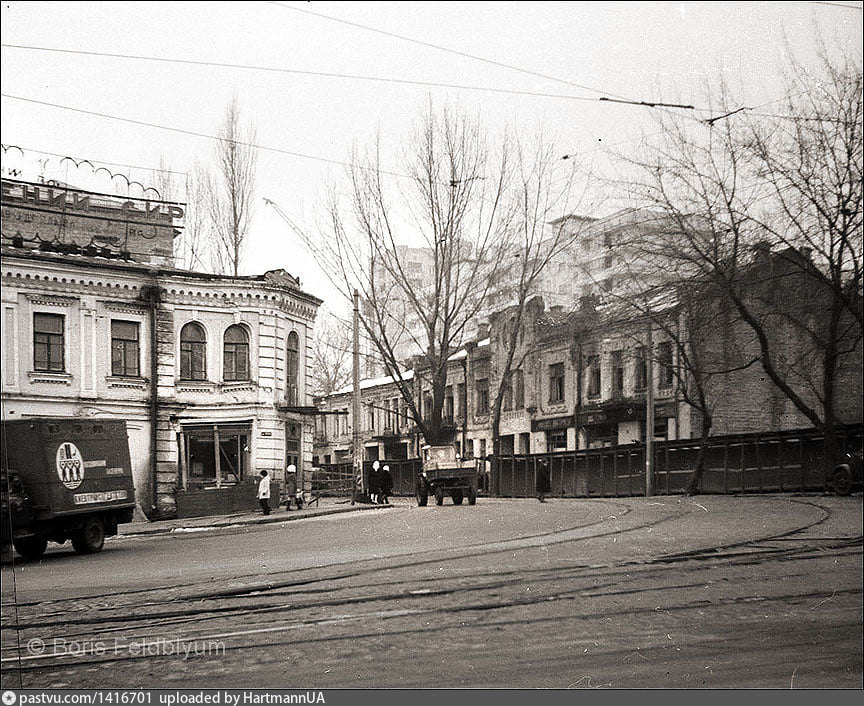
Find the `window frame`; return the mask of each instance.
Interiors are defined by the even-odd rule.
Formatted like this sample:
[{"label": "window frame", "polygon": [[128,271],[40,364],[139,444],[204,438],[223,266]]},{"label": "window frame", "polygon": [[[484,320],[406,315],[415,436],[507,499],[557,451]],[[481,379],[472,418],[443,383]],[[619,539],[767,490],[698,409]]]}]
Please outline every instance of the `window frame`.
[{"label": "window frame", "polygon": [[295,330],[291,330],[286,338],[286,360],[285,365],[286,375],[285,396],[287,405],[295,405],[299,404],[299,364],[300,340],[299,335]]},{"label": "window frame", "polygon": [[[246,382],[251,380],[250,334],[246,326],[239,324],[233,324],[226,328],[223,334],[223,382]],[[244,341],[228,341],[229,334],[236,331],[241,331]],[[238,361],[245,363],[245,371],[239,369]]]},{"label": "window frame", "polygon": [[550,363],[548,367],[549,375],[549,404],[560,404],[566,402],[566,374],[565,367],[563,362]]},{"label": "window frame", "polygon": [[[140,377],[141,368],[140,363],[141,348],[140,343],[140,322],[118,319],[110,319],[111,335],[111,377],[134,378]],[[115,324],[129,326],[134,328],[135,335],[134,339],[122,337],[115,332]],[[115,354],[119,349],[121,360],[115,360]],[[134,369],[130,368],[129,361],[130,357],[134,362]]]},{"label": "window frame", "polygon": [[600,397],[602,393],[602,373],[600,359],[600,355],[594,354],[587,357],[586,366],[587,378],[586,391],[587,397],[592,399]]},{"label": "window frame", "polygon": [[[179,380],[186,382],[207,382],[207,332],[203,325],[196,321],[189,321],[183,325],[180,331],[179,341],[180,349],[180,361]],[[184,339],[184,333],[188,331],[199,331],[203,337],[203,341]],[[198,371],[195,366],[196,355],[200,358],[200,375],[196,375]]]},{"label": "window frame", "polygon": [[[57,373],[66,373],[65,360],[65,315],[51,312],[33,312],[32,324],[33,328],[33,369],[38,372]],[[53,331],[37,329],[37,321],[40,317],[44,320],[52,320],[59,323],[59,331]],[[59,347],[59,363],[52,354],[56,352]],[[45,356],[40,356],[38,352],[44,347]]]}]

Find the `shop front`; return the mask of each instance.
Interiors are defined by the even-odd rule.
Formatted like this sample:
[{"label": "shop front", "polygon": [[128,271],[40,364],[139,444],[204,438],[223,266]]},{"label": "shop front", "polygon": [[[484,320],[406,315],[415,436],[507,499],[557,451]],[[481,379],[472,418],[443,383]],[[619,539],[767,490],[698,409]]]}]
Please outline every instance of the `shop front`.
[{"label": "shop front", "polygon": [[[251,511],[257,509],[257,480],[252,471],[250,441],[252,437],[252,419],[232,422],[181,424],[177,436],[178,449],[179,483],[175,496],[178,517],[191,517]],[[279,488],[275,483],[271,483],[271,497],[278,498]]]}]

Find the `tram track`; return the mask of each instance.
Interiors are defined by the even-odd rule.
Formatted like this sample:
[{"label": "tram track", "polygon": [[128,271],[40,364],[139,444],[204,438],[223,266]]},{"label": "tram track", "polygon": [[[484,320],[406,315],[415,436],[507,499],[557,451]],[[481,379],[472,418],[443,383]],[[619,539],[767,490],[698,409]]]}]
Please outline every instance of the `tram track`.
[{"label": "tram track", "polygon": [[[384,572],[391,574],[441,562],[441,558],[429,559],[422,553],[401,556],[399,563],[381,566],[381,560],[365,559],[340,572],[283,581],[255,582],[242,590],[216,591],[181,609],[124,616],[96,610],[95,614],[62,620],[21,622],[17,626],[23,641],[36,629],[48,630],[59,639],[72,641],[88,634],[115,635],[126,641],[146,639],[169,630],[184,630],[184,641],[232,639],[231,650],[304,644],[348,639],[339,629],[327,637],[308,633],[373,620],[382,623],[409,620],[421,623],[414,630],[425,633],[429,616],[476,616],[590,599],[693,590],[707,582],[703,579],[671,583],[667,578],[670,564],[683,574],[704,573],[707,563],[714,567],[743,567],[785,561],[804,561],[861,554],[861,536],[841,538],[826,542],[817,537],[798,536],[828,520],[831,509],[808,502],[821,510],[820,518],[791,530],[688,552],[662,555],[643,560],[501,572],[486,570],[455,574],[444,582],[430,578],[407,578],[396,584],[385,580],[357,584],[352,581]],[[21,655],[16,645],[3,647],[3,668],[31,672],[67,668],[72,662],[77,669],[145,658],[131,654],[109,659],[52,659],[50,655]],[[666,613],[760,601],[795,601],[861,595],[861,588],[852,586],[830,592],[808,591],[766,597],[755,594],[729,597],[706,603],[700,600],[662,606]],[[573,529],[532,536],[549,544],[588,541],[610,535],[604,531],[577,538],[560,536]],[[663,517],[618,531],[622,534],[642,530],[676,518]],[[598,617],[611,617],[657,611],[651,607],[610,611]],[[442,606],[439,600],[455,595],[482,597],[450,607]],[[525,584],[535,587],[533,595],[498,596]],[[476,557],[474,547],[450,554],[450,559]],[[515,618],[485,621],[484,628],[514,624]],[[178,604],[178,597],[146,604],[151,608]],[[622,581],[642,581],[642,587],[622,588]],[[407,636],[413,630],[399,629],[383,634]],[[548,620],[577,620],[569,612]],[[566,589],[544,591],[544,587],[567,583]],[[230,621],[248,626],[244,630],[228,629]],[[380,605],[378,610],[358,611],[356,606]],[[254,605],[234,603],[243,598],[256,600]],[[382,638],[381,630],[369,633],[369,637]],[[786,542],[780,548],[770,545],[776,541]],[[536,546],[528,541],[522,550]],[[485,558],[496,552],[480,552]]]}]

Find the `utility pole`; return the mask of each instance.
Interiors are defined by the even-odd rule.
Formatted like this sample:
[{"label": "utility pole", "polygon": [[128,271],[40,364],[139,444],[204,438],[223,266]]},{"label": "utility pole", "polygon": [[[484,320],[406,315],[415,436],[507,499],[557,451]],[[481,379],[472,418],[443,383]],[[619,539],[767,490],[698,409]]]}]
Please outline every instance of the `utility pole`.
[{"label": "utility pole", "polygon": [[646,472],[645,487],[645,493],[646,497],[652,496],[653,490],[654,452],[654,385],[653,362],[653,339],[651,322],[649,321],[648,327],[646,351],[646,419],[645,468]]},{"label": "utility pole", "polygon": [[[361,497],[365,496],[365,480],[363,476],[363,465],[360,430],[361,403],[360,380],[360,349],[359,326],[359,292],[355,289],[353,293],[353,400],[352,427],[353,481],[352,485],[355,489],[359,479],[359,491]],[[356,492],[352,492],[351,504],[354,504]]]}]

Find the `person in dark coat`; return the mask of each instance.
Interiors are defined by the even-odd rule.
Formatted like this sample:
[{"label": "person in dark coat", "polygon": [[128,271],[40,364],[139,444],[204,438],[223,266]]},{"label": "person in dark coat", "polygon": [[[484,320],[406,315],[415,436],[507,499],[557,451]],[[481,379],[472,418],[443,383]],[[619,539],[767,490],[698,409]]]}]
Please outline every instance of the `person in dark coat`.
[{"label": "person in dark coat", "polygon": [[392,492],[393,483],[393,479],[388,465],[384,465],[380,472],[379,481],[379,491],[380,489],[379,502],[382,504],[389,504],[389,497]]},{"label": "person in dark coat", "polygon": [[368,490],[371,502],[376,505],[379,501],[381,475],[379,462],[377,460],[373,462],[368,478]]},{"label": "person in dark coat", "polygon": [[540,502],[545,502],[545,496],[551,492],[551,483],[548,462],[546,459],[541,459],[538,464],[536,474],[536,487],[537,497]]}]

